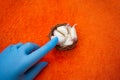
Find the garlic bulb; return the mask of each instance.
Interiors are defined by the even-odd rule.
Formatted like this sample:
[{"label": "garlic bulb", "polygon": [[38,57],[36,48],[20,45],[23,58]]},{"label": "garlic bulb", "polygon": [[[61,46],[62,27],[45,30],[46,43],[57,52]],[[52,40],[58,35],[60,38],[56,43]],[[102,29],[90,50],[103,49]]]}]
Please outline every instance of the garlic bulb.
[{"label": "garlic bulb", "polygon": [[[53,32],[49,34],[51,34],[50,37],[51,39],[55,37],[58,37],[58,42],[57,47],[61,48],[62,49],[68,48],[66,49],[68,49],[74,48],[70,46],[74,45],[77,41],[77,36],[76,29],[75,28],[76,24],[71,27],[69,24],[60,24],[62,25],[58,25],[50,32]],[[72,48],[70,48],[70,47],[71,47]]]}]

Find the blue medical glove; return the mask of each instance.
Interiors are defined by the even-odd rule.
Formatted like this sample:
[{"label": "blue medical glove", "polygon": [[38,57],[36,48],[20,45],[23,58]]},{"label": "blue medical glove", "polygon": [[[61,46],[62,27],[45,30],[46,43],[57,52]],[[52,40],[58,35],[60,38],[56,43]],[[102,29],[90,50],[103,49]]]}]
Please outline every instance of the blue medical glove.
[{"label": "blue medical glove", "polygon": [[6,48],[0,55],[0,80],[30,80],[34,79],[37,74],[49,63],[45,62],[42,62],[38,63],[39,60],[47,53],[53,48],[55,47],[58,42],[58,38],[56,37],[55,37],[46,44],[44,46],[40,47],[38,45],[31,43],[27,43],[25,44],[19,43],[15,45],[11,45]]}]

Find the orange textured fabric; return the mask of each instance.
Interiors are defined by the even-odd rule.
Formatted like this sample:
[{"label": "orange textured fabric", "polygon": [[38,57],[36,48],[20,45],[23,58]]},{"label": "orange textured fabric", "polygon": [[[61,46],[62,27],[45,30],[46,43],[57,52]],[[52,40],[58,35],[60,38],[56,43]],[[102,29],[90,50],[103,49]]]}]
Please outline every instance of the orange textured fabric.
[{"label": "orange textured fabric", "polygon": [[77,29],[78,37],[78,42],[77,46],[73,49],[69,51],[58,51],[54,49],[47,54],[42,60],[43,61],[48,61],[49,65],[37,76],[35,80],[120,80],[120,0],[0,0],[0,51],[2,51],[8,45],[13,43],[14,44],[20,42],[32,42],[36,43],[41,46],[46,43],[49,39],[48,38],[48,34],[51,28],[55,25],[59,23],[69,23],[72,25],[76,23],[77,24],[78,24],[76,28]]}]

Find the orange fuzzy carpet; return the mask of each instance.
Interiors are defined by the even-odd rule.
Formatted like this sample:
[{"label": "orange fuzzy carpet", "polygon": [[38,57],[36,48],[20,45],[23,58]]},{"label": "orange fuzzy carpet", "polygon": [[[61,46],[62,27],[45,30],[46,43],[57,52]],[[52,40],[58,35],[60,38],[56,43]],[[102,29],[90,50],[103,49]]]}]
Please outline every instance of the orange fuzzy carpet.
[{"label": "orange fuzzy carpet", "polygon": [[77,29],[78,37],[78,42],[77,46],[73,49],[69,51],[58,51],[54,49],[47,54],[42,60],[43,61],[48,61],[49,65],[37,76],[35,80],[120,80],[120,0],[0,0],[0,50],[1,52],[4,48],[10,44],[14,43],[23,42],[23,43],[28,42],[32,42],[36,43],[41,46],[46,43],[49,39],[48,38],[48,34],[51,28],[55,25],[59,23],[69,23],[72,25],[76,23],[77,24],[78,24],[76,28]]}]

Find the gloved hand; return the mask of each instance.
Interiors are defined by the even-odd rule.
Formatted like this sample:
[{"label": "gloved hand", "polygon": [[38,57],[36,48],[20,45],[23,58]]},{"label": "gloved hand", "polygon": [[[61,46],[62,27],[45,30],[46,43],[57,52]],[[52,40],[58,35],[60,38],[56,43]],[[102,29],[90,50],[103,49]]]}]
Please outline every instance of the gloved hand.
[{"label": "gloved hand", "polygon": [[45,62],[41,62],[37,64],[38,61],[44,56],[46,56],[44,55],[53,48],[55,47],[58,42],[58,38],[56,37],[54,38],[46,44],[44,46],[40,47],[38,45],[31,43],[27,43],[25,44],[19,43],[15,45],[11,45],[6,48],[0,55],[0,80],[30,80],[34,79],[37,74],[49,63]]}]

